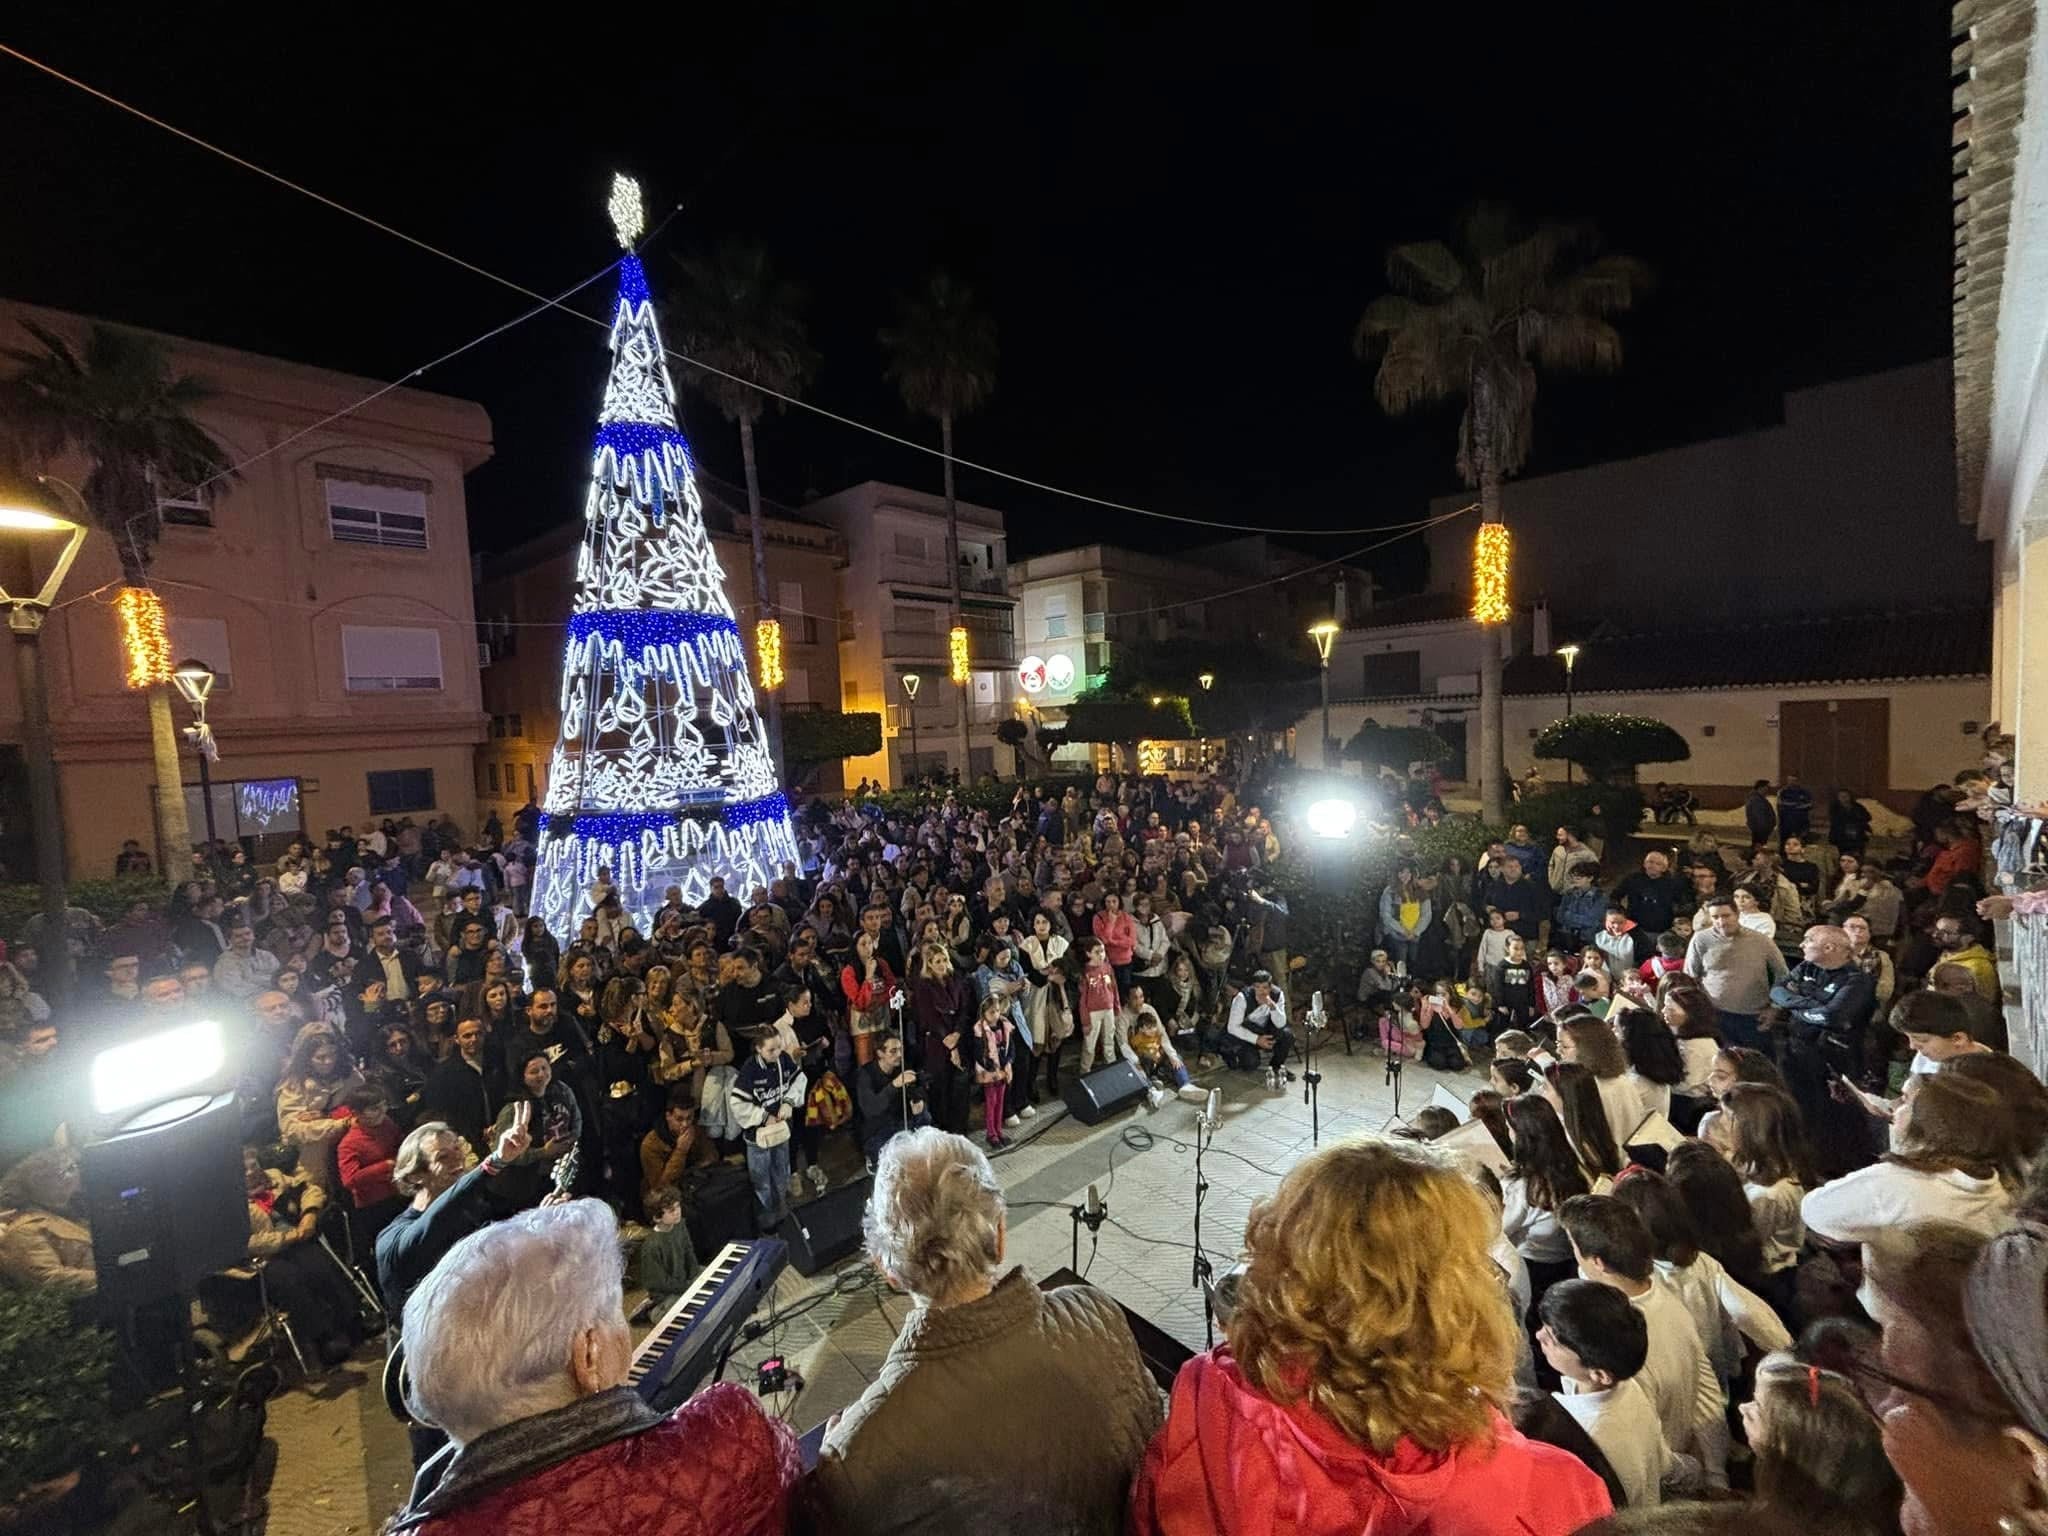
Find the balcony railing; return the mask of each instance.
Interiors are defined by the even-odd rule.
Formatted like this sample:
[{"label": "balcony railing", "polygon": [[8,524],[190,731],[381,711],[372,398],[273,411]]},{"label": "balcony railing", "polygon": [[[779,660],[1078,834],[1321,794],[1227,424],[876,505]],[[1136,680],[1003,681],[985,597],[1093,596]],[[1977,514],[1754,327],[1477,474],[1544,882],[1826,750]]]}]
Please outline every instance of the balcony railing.
[{"label": "balcony railing", "polygon": [[948,635],[944,632],[889,629],[882,632],[883,649],[885,657],[942,663],[946,662],[948,655]]}]

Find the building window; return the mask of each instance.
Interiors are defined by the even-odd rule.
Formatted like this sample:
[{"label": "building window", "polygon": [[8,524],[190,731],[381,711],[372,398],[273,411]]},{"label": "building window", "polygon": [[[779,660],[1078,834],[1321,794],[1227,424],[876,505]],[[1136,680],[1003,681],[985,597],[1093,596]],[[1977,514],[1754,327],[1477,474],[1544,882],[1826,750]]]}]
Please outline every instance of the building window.
[{"label": "building window", "polygon": [[844,680],[842,684],[842,709],[847,712],[856,710],[859,702],[860,694],[858,684],[851,680]]},{"label": "building window", "polygon": [[439,632],[433,629],[386,626],[342,626],[345,686],[349,692],[437,691],[444,687]]},{"label": "building window", "polygon": [[1063,594],[1046,596],[1044,607],[1044,636],[1048,639],[1068,638],[1070,633],[1068,625],[1069,618],[1067,597]]},{"label": "building window", "polygon": [[926,540],[919,534],[899,531],[894,536],[894,552],[900,558],[921,562],[927,559]]},{"label": "building window", "polygon": [[496,794],[500,791],[500,770],[497,762],[487,763],[487,784],[489,793]]},{"label": "building window", "polygon": [[1362,686],[1365,697],[1409,696],[1421,693],[1421,653],[1416,650],[1367,654],[1363,659]]},{"label": "building window", "polygon": [[811,698],[808,680],[808,669],[800,667],[786,667],[782,701],[787,705],[809,704]]},{"label": "building window", "polygon": [[894,606],[892,627],[901,631],[931,634],[937,631],[938,609],[932,606],[899,604]]},{"label": "building window", "polygon": [[393,477],[378,477],[376,482],[330,476],[323,480],[331,536],[335,541],[403,549],[424,550],[429,547],[427,518],[429,486],[424,482],[406,482]]},{"label": "building window", "polygon": [[233,673],[226,622],[213,618],[182,617],[167,615],[167,630],[174,663],[190,659],[200,660],[213,669],[215,676],[214,691],[231,691]]},{"label": "building window", "polygon": [[524,735],[522,714],[514,713],[508,717],[507,735],[516,739],[523,739]]},{"label": "building window", "polygon": [[373,815],[388,815],[429,811],[436,808],[433,769],[413,769],[373,771],[366,774],[369,812]]},{"label": "building window", "polygon": [[805,594],[801,582],[782,581],[778,583],[777,596],[778,616],[782,624],[786,644],[817,644],[817,619],[805,610]]},{"label": "building window", "polygon": [[512,793],[516,780],[516,765],[510,761],[503,763],[502,774],[502,782],[506,793]]},{"label": "building window", "polygon": [[166,526],[210,528],[214,525],[210,491],[204,486],[172,496],[159,496],[156,505],[161,523]]}]

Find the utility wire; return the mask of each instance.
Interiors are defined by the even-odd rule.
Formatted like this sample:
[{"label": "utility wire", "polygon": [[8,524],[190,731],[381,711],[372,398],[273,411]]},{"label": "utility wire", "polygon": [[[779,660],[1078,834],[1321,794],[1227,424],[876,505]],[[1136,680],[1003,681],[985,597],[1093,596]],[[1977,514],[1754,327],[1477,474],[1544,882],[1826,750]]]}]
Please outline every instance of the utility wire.
[{"label": "utility wire", "polygon": [[[1302,536],[1350,535],[1382,531],[1368,528],[1293,528],[1262,524],[1245,524],[1165,512],[1080,491],[968,459],[771,388],[665,346],[666,355],[690,367],[747,388],[779,402],[908,449],[1014,484],[1101,508],[1186,525],[1227,531]],[[607,330],[609,323],[392,226],[179,127],[2,42],[0,53],[239,167],[420,250],[547,306]]]}]

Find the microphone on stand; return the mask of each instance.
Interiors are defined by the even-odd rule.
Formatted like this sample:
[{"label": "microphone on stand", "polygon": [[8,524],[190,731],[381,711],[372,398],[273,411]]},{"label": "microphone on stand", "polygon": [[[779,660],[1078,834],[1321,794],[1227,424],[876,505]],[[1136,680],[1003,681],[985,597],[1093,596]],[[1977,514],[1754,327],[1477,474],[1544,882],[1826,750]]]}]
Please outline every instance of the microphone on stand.
[{"label": "microphone on stand", "polygon": [[1220,1088],[1211,1087],[1205,1107],[1199,1118],[1199,1125],[1213,1135],[1220,1126]]},{"label": "microphone on stand", "polygon": [[1103,1203],[1096,1185],[1092,1183],[1088,1186],[1086,1209],[1087,1216],[1093,1224],[1099,1223],[1105,1214]]}]

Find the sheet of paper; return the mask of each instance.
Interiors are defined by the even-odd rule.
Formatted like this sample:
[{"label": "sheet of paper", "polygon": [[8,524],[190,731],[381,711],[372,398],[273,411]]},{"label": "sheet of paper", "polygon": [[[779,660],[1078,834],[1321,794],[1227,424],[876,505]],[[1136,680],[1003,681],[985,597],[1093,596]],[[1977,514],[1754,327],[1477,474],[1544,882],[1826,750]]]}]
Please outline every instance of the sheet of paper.
[{"label": "sheet of paper", "polygon": [[1643,1119],[1625,1140],[1625,1145],[1654,1145],[1668,1151],[1677,1146],[1686,1139],[1664,1115],[1653,1111]]},{"label": "sheet of paper", "polygon": [[1434,1147],[1446,1150],[1492,1170],[1497,1175],[1503,1175],[1509,1170],[1509,1160],[1484,1124],[1475,1120],[1468,1121],[1429,1144]]},{"label": "sheet of paper", "polygon": [[1430,1104],[1443,1108],[1455,1115],[1461,1125],[1471,1118],[1467,1104],[1440,1083],[1434,1086]]}]

